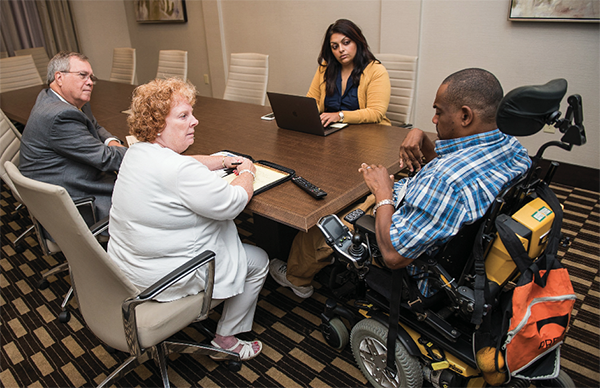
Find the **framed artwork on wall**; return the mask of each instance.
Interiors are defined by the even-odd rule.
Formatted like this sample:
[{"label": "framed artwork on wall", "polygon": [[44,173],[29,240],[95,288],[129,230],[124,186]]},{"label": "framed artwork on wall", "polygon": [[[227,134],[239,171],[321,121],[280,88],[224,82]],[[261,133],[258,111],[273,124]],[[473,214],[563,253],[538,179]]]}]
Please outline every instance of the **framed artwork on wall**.
[{"label": "framed artwork on wall", "polygon": [[135,0],[134,3],[136,17],[136,21],[140,23],[187,23],[187,18],[185,0]]},{"label": "framed artwork on wall", "polygon": [[510,0],[509,20],[514,21],[543,21],[566,22],[600,22],[600,0]]}]

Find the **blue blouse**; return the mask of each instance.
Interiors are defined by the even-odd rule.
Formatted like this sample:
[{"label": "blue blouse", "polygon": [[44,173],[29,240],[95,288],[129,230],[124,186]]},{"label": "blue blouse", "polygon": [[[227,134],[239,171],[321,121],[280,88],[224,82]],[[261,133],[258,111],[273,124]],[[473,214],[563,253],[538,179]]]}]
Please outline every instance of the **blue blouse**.
[{"label": "blue blouse", "polygon": [[343,95],[341,95],[342,85],[341,72],[339,72],[336,81],[336,88],[334,94],[331,96],[326,96],[324,102],[325,112],[353,111],[359,109],[359,104],[357,90],[358,92],[358,85],[354,85],[352,81],[352,77],[349,77],[347,82],[346,89]]}]

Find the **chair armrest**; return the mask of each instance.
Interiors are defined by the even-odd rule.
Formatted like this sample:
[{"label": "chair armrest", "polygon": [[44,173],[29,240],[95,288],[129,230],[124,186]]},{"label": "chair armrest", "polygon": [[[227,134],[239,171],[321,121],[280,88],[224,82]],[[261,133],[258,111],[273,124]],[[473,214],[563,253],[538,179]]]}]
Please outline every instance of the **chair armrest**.
[{"label": "chair armrest", "polygon": [[89,227],[90,230],[95,237],[106,230],[107,230],[109,223],[109,215],[101,220]]},{"label": "chair armrest", "polygon": [[355,222],[354,227],[358,229],[360,232],[373,234],[374,235],[376,231],[375,224],[375,219],[376,218],[371,215],[364,215],[361,217]]},{"label": "chair armrest", "polygon": [[92,225],[96,223],[95,204],[95,196],[89,196],[73,201],[76,207],[84,220],[88,226]]},{"label": "chair armrest", "polygon": [[93,196],[87,196],[89,197],[84,197],[73,201],[76,207],[78,207],[82,205],[93,205],[95,201],[95,197]]},{"label": "chair armrest", "polygon": [[138,296],[139,300],[145,300],[152,299],[173,284],[197,269],[202,266],[212,261],[214,266],[215,253],[209,250],[199,253],[199,255],[185,263],[168,274],[141,292]]},{"label": "chair armrest", "polygon": [[206,250],[168,274],[144,290],[139,294],[126,299],[122,305],[122,312],[124,328],[130,354],[138,356],[141,355],[142,350],[139,343],[137,332],[137,327],[135,309],[138,305],[151,300],[162,292],[181,279],[201,267],[206,265],[205,288],[205,292],[200,317],[206,317],[211,304],[214,283],[215,265],[215,253],[209,250]]}]

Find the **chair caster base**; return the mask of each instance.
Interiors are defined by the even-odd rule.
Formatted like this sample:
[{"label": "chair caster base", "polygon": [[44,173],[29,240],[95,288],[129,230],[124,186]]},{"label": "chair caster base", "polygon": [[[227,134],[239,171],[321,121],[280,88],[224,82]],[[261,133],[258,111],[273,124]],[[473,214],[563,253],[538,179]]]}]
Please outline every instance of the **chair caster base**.
[{"label": "chair caster base", "polygon": [[69,322],[69,321],[71,317],[70,311],[66,310],[62,311],[61,312],[58,316],[58,318],[59,322],[64,323],[62,324]]},{"label": "chair caster base", "polygon": [[242,362],[240,361],[229,361],[227,366],[230,371],[234,372],[238,372],[240,371],[242,366]]},{"label": "chair caster base", "polygon": [[25,247],[21,244],[17,244],[14,248],[16,253],[20,254],[22,253],[26,250]]},{"label": "chair caster base", "polygon": [[38,289],[43,290],[49,287],[49,282],[45,277],[38,282],[37,287]]}]

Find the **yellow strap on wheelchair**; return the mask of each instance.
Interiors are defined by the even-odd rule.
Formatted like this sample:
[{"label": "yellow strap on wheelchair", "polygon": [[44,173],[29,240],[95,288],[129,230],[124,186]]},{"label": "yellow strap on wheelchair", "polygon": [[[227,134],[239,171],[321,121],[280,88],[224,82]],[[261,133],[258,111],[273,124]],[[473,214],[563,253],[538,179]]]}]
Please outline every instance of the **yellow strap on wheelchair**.
[{"label": "yellow strap on wheelchair", "polygon": [[445,276],[441,275],[440,276],[441,280],[444,282],[444,286],[445,286],[449,288],[451,288],[450,282],[447,280]]}]

